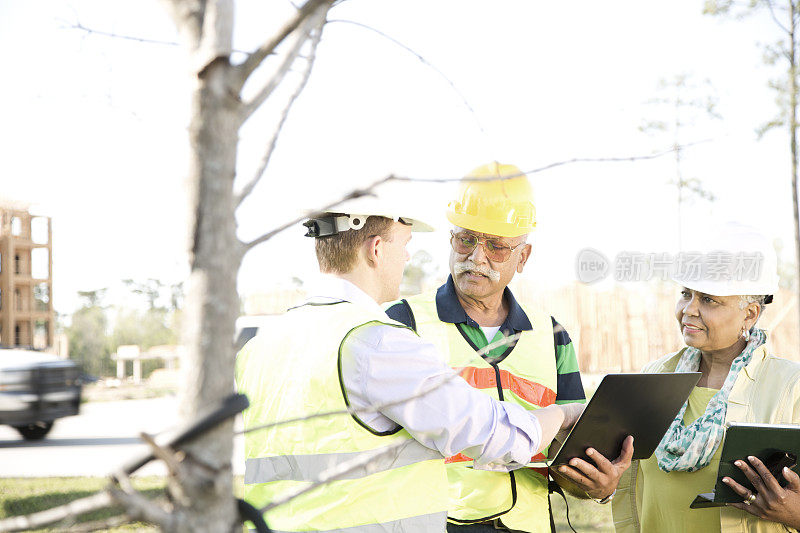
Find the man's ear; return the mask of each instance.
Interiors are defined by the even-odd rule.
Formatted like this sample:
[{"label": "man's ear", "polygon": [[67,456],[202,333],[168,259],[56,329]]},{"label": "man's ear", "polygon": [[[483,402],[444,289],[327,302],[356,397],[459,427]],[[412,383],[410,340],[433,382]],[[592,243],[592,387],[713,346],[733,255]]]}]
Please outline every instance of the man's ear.
[{"label": "man's ear", "polygon": [[530,256],[532,252],[532,244],[525,244],[522,248],[516,270],[518,273],[522,273],[525,265]]},{"label": "man's ear", "polygon": [[383,247],[383,239],[379,234],[366,240],[362,248],[365,255],[365,259],[368,265],[375,267],[383,257],[384,252]]}]

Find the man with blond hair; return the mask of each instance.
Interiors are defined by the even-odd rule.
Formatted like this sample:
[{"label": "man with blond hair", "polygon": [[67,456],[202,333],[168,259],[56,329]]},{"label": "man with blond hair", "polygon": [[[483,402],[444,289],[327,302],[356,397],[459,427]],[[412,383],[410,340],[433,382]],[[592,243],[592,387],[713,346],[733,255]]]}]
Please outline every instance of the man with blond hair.
[{"label": "man with blond hair", "polygon": [[307,236],[314,238],[322,280],[308,301],[275,319],[244,347],[237,357],[236,379],[239,390],[249,396],[252,405],[243,415],[246,429],[285,420],[296,421],[245,434],[245,498],[259,509],[281,497],[303,489],[336,470],[337,477],[322,489],[313,490],[267,512],[264,517],[274,531],[314,531],[360,533],[443,533],[446,527],[447,481],[443,457],[463,452],[473,456],[475,469],[506,471],[524,466],[560,429],[571,427],[580,409],[555,406],[532,413],[512,404],[496,401],[470,387],[445,364],[433,345],[422,340],[410,329],[390,319],[378,305],[397,298],[412,231],[431,231],[429,225],[366,199],[309,219]]}]

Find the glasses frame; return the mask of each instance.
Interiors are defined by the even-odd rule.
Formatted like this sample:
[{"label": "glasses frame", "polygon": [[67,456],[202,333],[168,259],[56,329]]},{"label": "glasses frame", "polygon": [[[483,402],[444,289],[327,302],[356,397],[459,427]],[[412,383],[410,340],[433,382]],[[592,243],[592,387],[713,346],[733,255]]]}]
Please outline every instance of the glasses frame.
[{"label": "glasses frame", "polygon": [[[452,230],[450,231],[451,237],[450,241],[451,247],[456,253],[463,255],[471,255],[479,245],[483,246],[484,253],[489,260],[495,263],[504,263],[508,261],[515,249],[526,244],[525,242],[512,246],[507,244],[503,241],[498,241],[504,243],[504,248],[509,250],[508,255],[503,259],[492,259],[490,256],[490,252],[486,249],[485,244],[489,241],[496,241],[499,239],[489,238],[482,238],[475,234],[465,230],[457,233]],[[463,253],[456,250],[454,243],[454,239],[456,239],[458,234],[466,233],[476,238],[476,245],[468,252]]]}]

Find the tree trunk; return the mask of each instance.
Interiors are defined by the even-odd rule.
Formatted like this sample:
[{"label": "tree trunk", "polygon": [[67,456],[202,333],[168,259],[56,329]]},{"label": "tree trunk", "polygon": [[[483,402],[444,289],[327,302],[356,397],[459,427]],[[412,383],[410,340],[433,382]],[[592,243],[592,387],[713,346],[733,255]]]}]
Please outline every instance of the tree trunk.
[{"label": "tree trunk", "polygon": [[[238,102],[229,90],[230,64],[226,58],[217,58],[197,75],[192,97],[192,118],[190,129],[191,158],[188,181],[189,210],[191,223],[190,252],[191,271],[187,295],[186,338],[187,353],[182,363],[184,378],[180,408],[181,420],[193,419],[233,392],[233,347],[234,325],[238,310],[236,278],[241,258],[235,227],[233,190],[239,125]],[[187,457],[192,479],[183,486],[191,503],[188,516],[190,531],[215,533],[231,531],[236,511],[233,498],[231,460],[233,444],[233,422],[229,421],[187,446]]]}]

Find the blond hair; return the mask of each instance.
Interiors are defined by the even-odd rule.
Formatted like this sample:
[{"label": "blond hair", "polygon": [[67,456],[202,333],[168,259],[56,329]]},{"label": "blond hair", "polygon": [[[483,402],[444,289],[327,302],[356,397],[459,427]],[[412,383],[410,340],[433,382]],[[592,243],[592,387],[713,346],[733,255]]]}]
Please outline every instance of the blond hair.
[{"label": "blond hair", "polygon": [[329,236],[315,238],[315,250],[321,272],[343,274],[351,271],[356,265],[358,251],[365,241],[376,236],[389,240],[389,231],[395,221],[389,218],[378,216],[369,216],[363,227],[357,230],[349,230]]}]

